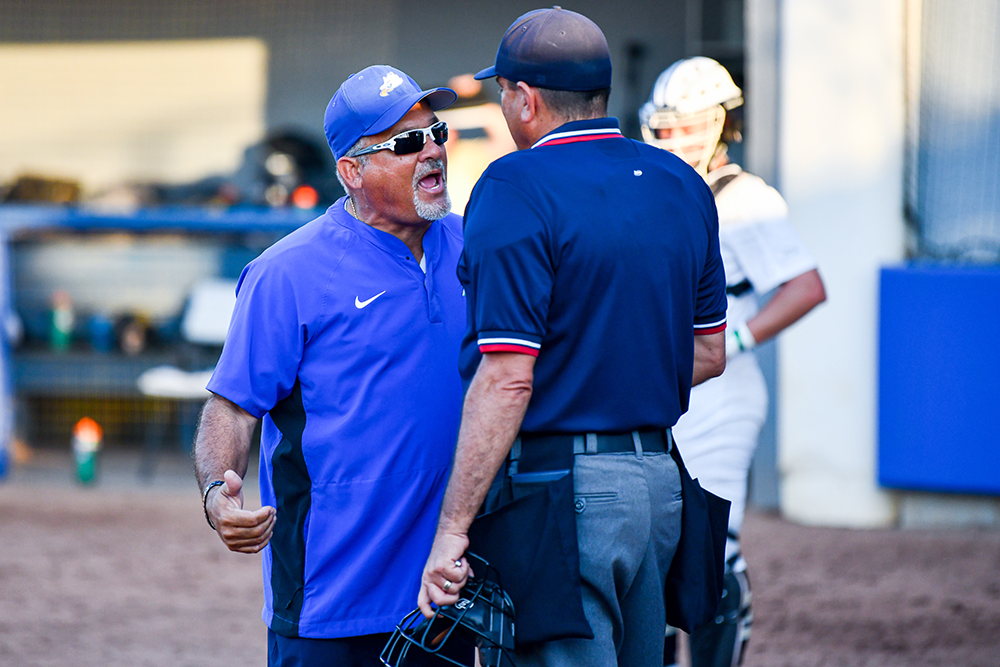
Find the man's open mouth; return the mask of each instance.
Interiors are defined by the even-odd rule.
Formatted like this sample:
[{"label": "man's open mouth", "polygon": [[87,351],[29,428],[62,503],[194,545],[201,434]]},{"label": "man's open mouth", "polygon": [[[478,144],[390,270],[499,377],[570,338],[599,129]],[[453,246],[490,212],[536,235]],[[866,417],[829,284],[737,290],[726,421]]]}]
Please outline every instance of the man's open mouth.
[{"label": "man's open mouth", "polygon": [[432,194],[438,194],[444,190],[444,180],[441,171],[432,171],[418,180],[418,187],[422,190]]}]

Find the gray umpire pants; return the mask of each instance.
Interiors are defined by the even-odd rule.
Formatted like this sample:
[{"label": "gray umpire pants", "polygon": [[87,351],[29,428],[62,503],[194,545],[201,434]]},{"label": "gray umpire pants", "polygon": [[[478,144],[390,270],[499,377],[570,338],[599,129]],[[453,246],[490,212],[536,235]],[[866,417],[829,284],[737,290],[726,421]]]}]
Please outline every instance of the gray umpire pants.
[{"label": "gray umpire pants", "polygon": [[663,594],[666,577],[680,537],[682,500],[679,472],[670,454],[615,453],[576,456],[573,473],[584,612],[595,636],[592,640],[572,639],[549,642],[515,655],[519,667],[662,667],[665,616]]}]

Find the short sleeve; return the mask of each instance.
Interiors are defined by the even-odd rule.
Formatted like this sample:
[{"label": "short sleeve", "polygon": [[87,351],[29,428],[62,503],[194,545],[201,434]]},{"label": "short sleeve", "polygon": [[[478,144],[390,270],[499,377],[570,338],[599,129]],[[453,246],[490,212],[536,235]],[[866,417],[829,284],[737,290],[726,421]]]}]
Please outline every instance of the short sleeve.
[{"label": "short sleeve", "polygon": [[235,403],[254,416],[259,418],[292,392],[303,353],[306,327],[301,323],[293,280],[277,266],[257,259],[245,268],[237,286],[237,299],[223,351],[207,389]]},{"label": "short sleeve", "polygon": [[465,245],[459,269],[470,305],[470,326],[481,352],[513,351],[537,356],[544,336],[554,281],[554,270],[549,233],[542,213],[535,202],[513,183],[486,175],[475,187],[466,211]]},{"label": "short sleeve", "polygon": [[817,267],[816,261],[806,247],[790,222],[787,204],[779,192],[756,176],[743,172],[731,184],[721,191],[717,201],[727,261],[731,255],[744,277],[748,279],[758,294],[763,295],[782,284]]},{"label": "short sleeve", "polygon": [[816,260],[805,246],[787,217],[779,217],[737,226],[727,232],[727,246],[735,255],[743,271],[758,294],[764,294],[792,279],[817,267]]},{"label": "short sleeve", "polygon": [[725,293],[726,281],[725,271],[720,249],[718,218],[714,202],[710,197],[709,202],[708,239],[707,248],[702,272],[698,281],[695,306],[694,329],[695,335],[707,335],[722,332],[726,327],[727,298]]}]

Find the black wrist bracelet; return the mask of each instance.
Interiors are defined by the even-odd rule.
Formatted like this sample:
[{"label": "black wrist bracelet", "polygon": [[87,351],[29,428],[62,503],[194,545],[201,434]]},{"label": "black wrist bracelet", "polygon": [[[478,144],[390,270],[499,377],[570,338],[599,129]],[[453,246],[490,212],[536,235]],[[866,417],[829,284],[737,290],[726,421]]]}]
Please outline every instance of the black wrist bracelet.
[{"label": "black wrist bracelet", "polygon": [[210,483],[206,488],[203,495],[203,510],[209,526],[214,530],[216,530],[216,526],[211,521],[207,508],[207,498],[210,491],[214,488],[225,484],[224,480],[217,480]]}]

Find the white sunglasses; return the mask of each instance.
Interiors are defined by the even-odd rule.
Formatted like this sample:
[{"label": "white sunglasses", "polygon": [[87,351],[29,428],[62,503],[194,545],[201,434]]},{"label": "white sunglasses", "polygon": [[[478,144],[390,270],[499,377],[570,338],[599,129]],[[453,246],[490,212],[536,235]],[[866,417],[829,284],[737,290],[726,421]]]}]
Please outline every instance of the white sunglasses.
[{"label": "white sunglasses", "polygon": [[400,156],[420,152],[423,148],[428,137],[431,137],[436,144],[443,145],[448,139],[448,127],[446,122],[440,121],[428,127],[410,130],[396,135],[384,142],[370,146],[348,155],[347,157],[356,157],[384,150],[392,150],[396,156]]}]

